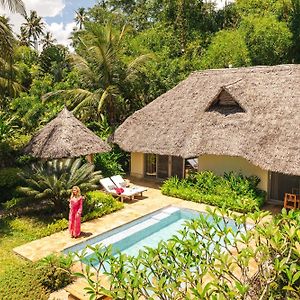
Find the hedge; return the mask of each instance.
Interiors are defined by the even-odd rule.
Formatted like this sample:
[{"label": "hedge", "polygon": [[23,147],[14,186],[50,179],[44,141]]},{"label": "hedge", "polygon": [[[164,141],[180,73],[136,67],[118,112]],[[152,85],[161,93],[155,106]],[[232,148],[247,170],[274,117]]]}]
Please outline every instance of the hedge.
[{"label": "hedge", "polygon": [[257,187],[260,181],[259,177],[253,176],[247,177],[240,174],[235,174],[232,172],[223,174],[225,176],[218,176],[208,170],[204,172],[196,173],[189,176],[188,178],[180,180],[176,177],[171,178],[165,181],[161,189],[162,193],[165,195],[171,196],[194,202],[203,203],[219,207],[223,207],[240,212],[250,212],[260,208],[263,204],[265,199],[266,193]]}]

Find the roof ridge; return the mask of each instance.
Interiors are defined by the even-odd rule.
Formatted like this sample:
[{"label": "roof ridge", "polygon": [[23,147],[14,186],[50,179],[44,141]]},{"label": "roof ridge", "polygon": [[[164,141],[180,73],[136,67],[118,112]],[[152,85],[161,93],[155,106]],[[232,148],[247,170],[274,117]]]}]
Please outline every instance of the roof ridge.
[{"label": "roof ridge", "polygon": [[198,74],[205,75],[209,75],[213,73],[218,73],[222,72],[226,73],[228,72],[237,73],[246,72],[244,71],[250,72],[254,70],[260,69],[261,70],[280,71],[285,71],[290,70],[289,68],[291,67],[300,69],[300,64],[281,64],[279,65],[271,65],[273,66],[263,65],[252,66],[242,67],[222,68],[217,68],[201,70],[197,70],[193,71],[190,75],[196,75],[194,74],[200,75]]}]

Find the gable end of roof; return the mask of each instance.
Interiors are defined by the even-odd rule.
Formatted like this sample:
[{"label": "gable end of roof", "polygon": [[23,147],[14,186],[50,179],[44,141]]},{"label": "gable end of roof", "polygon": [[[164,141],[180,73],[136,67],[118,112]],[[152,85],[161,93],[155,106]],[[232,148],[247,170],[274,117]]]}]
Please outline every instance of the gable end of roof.
[{"label": "gable end of roof", "polygon": [[245,113],[246,111],[235,98],[225,87],[222,87],[218,93],[209,104],[205,110],[207,112],[217,112],[226,116],[231,114],[240,113]]}]

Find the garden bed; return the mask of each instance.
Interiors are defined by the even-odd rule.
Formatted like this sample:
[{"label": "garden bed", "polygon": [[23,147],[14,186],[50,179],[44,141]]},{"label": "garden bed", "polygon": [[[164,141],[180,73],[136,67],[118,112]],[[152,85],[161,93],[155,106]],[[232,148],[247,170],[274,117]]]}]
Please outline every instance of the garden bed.
[{"label": "garden bed", "polygon": [[188,178],[179,180],[177,177],[173,177],[165,181],[161,188],[162,193],[165,195],[175,197],[186,200],[226,208],[240,212],[250,212],[262,207],[265,199],[266,193],[257,187],[260,181],[260,178],[254,176],[246,177],[240,174],[236,175],[232,173],[225,173],[224,176],[218,176],[211,172],[205,171],[206,172],[197,173],[190,175]]}]

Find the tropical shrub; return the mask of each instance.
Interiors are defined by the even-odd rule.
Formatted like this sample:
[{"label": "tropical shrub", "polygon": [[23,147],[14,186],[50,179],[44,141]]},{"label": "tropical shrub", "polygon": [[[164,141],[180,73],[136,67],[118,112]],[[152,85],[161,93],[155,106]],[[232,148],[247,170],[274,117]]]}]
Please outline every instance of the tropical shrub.
[{"label": "tropical shrub", "polygon": [[108,214],[112,212],[120,209],[123,208],[123,203],[120,202],[116,200],[113,196],[100,191],[92,191],[87,193],[86,192],[85,200],[83,206],[83,213],[82,220],[84,221],[96,218]]},{"label": "tropical shrub", "polygon": [[70,269],[72,264],[72,258],[69,256],[64,256],[51,255],[34,264],[30,262],[8,269],[1,278],[0,285],[0,298],[8,300],[30,299],[39,300],[48,300],[50,292],[57,290],[64,287],[68,284],[72,282],[73,277]]},{"label": "tropical shrub", "polygon": [[122,157],[121,153],[117,152],[112,152],[111,150],[111,152],[96,154],[94,158],[94,162],[96,170],[101,170],[103,177],[110,177],[117,174],[121,174],[121,175],[125,174],[122,165],[119,161],[123,158]]},{"label": "tropical shrub", "polygon": [[55,291],[64,287],[72,282],[72,275],[71,268],[73,261],[71,256],[59,255],[52,254],[42,259],[38,264],[38,268],[41,274],[39,281],[50,291]]},{"label": "tropical shrub", "polygon": [[[84,272],[75,274],[88,280],[86,290],[90,295],[90,299],[100,299],[101,295],[105,295],[115,299],[227,299],[298,299],[300,291],[300,214],[283,210],[282,215],[273,220],[267,212],[258,212],[238,216],[233,213],[228,213],[224,210],[209,211],[205,214],[200,214],[198,218],[185,222],[185,227],[168,241],[161,241],[155,250],[146,246],[135,258],[124,254],[113,255],[112,247],[104,248],[100,246],[88,248],[93,250],[94,254],[85,258]],[[104,272],[109,279],[110,284],[109,288],[103,283],[104,278],[98,275]],[[228,216],[234,220],[239,231],[234,231]],[[86,253],[76,254],[82,263]]]},{"label": "tropical shrub", "polygon": [[261,207],[263,205],[265,198],[265,192],[257,188],[260,181],[259,177],[253,176],[247,177],[240,174],[236,175],[233,172],[225,173],[223,177],[215,175],[212,171],[203,172],[191,174],[188,178],[180,180],[177,178],[171,178],[165,181],[161,188],[163,194],[191,201],[204,203],[220,207],[224,207],[241,212],[249,212]]},{"label": "tropical shrub", "polygon": [[15,190],[17,186],[21,184],[21,180],[18,174],[21,170],[17,168],[6,168],[4,169],[0,169],[0,193],[1,195],[0,202],[4,202],[9,199],[16,195]]},{"label": "tropical shrub", "polygon": [[25,196],[33,201],[49,200],[54,206],[56,212],[63,212],[68,209],[68,205],[67,201],[70,195],[73,186],[79,186],[83,193],[98,188],[101,175],[100,171],[94,171],[94,165],[87,163],[82,164],[81,159],[75,159],[55,160],[33,164],[30,169],[23,171],[20,175],[26,184],[19,188],[19,192],[23,193]]}]

